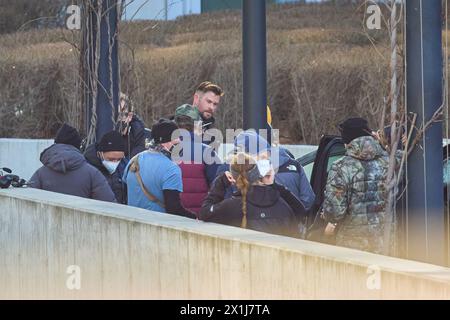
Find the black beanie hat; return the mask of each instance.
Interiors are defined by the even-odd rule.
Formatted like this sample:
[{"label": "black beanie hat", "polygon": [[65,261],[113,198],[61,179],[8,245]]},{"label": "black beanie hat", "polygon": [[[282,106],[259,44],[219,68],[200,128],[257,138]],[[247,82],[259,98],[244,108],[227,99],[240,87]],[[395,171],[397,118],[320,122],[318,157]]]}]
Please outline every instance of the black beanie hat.
[{"label": "black beanie hat", "polygon": [[153,139],[154,139],[155,143],[155,144],[159,144],[169,142],[172,140],[172,135],[174,131],[178,129],[178,127],[175,122],[170,120],[166,119],[163,118],[153,125],[151,130]]},{"label": "black beanie hat", "polygon": [[111,131],[103,135],[100,141],[97,145],[97,151],[104,152],[114,151],[125,152],[125,142],[123,137],[119,132],[115,131]]},{"label": "black beanie hat", "polygon": [[339,127],[344,144],[349,144],[353,140],[360,137],[365,136],[372,136],[371,131],[372,132],[368,126],[367,120],[360,118],[350,118],[345,121],[339,125]]},{"label": "black beanie hat", "polygon": [[57,144],[64,144],[71,145],[77,148],[78,149],[80,149],[81,144],[82,140],[77,130],[74,128],[65,123],[64,123],[60,129],[58,131],[54,142]]}]

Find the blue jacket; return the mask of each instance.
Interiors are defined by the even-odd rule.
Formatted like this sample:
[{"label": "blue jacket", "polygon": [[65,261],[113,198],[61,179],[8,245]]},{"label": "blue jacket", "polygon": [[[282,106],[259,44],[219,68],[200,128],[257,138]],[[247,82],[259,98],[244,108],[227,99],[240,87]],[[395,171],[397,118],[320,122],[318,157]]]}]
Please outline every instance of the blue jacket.
[{"label": "blue jacket", "polygon": [[275,176],[275,181],[280,184],[285,186],[290,191],[302,202],[306,210],[309,210],[312,206],[315,199],[315,195],[313,191],[309,181],[306,175],[302,166],[294,159],[290,156],[287,150],[283,148],[279,148],[279,166],[277,172]]}]

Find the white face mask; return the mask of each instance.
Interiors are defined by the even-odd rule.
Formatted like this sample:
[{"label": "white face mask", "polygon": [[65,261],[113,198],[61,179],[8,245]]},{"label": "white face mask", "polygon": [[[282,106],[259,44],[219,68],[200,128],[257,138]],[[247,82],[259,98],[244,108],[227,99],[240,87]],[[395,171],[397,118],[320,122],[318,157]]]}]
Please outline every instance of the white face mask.
[{"label": "white face mask", "polygon": [[111,161],[103,160],[102,161],[103,166],[107,169],[110,174],[113,174],[116,170],[118,166],[120,163],[120,161],[115,162]]},{"label": "white face mask", "polygon": [[258,160],[256,163],[257,167],[261,177],[265,177],[272,169],[272,166],[270,160],[266,159],[262,160]]}]

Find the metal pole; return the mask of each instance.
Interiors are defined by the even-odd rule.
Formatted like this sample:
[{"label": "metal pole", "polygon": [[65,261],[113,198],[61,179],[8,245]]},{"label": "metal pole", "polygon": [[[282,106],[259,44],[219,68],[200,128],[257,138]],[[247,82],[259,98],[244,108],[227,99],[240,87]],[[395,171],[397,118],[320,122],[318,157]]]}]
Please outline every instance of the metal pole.
[{"label": "metal pole", "polygon": [[[435,122],[424,134],[423,140],[416,146],[408,160],[407,168],[408,176],[407,207],[406,238],[406,258],[438,264],[445,264],[444,246],[445,233],[444,228],[443,182],[442,140],[442,122]],[[406,51],[407,105],[408,111],[418,114],[416,126],[419,127],[428,121],[442,104],[443,83],[442,64],[442,49],[441,0],[406,0]]]},{"label": "metal pole", "polygon": [[92,66],[93,64],[96,45],[93,35],[96,24],[96,16],[93,10],[87,6],[83,6],[83,13],[86,18],[84,23],[82,23],[82,46],[80,58],[80,68],[82,75],[84,86],[82,84],[82,106],[84,114],[84,131],[86,136],[88,136],[91,123],[93,100],[91,89],[92,87],[92,83],[90,75],[92,72]]},{"label": "metal pole", "polygon": [[98,142],[105,133],[114,130],[114,124],[113,119],[116,119],[117,113],[119,95],[118,64],[118,24],[117,10],[118,0],[102,0],[104,17],[103,15],[100,28],[100,58],[98,72],[98,77],[100,84],[98,85],[97,108],[97,125],[96,136]]},{"label": "metal pole", "polygon": [[168,0],[165,0],[164,3],[164,13],[165,17],[164,20],[167,21],[168,19]]},{"label": "metal pole", "polygon": [[252,128],[258,130],[267,128],[267,113],[266,109],[267,103],[267,98],[266,93],[267,87],[266,80],[267,76],[266,31],[266,6],[265,1],[257,0],[243,0],[243,121],[244,129],[248,129]]},{"label": "metal pole", "polygon": [[[117,34],[118,30],[118,0],[95,1],[94,8],[88,7],[86,13],[89,17],[89,26],[85,27],[84,40],[87,45],[86,56],[84,56],[82,62],[88,65],[84,76],[87,86],[85,89],[85,113],[86,129],[88,134],[92,113],[93,100],[91,88],[95,86],[97,90],[96,107],[97,122],[96,125],[96,141],[99,141],[104,134],[114,129],[114,120],[117,116],[117,111],[119,96],[119,76],[118,53],[118,38]],[[99,31],[100,33],[100,41],[99,58],[97,74],[98,81],[92,83],[89,74],[95,73],[94,66],[96,59],[96,39]],[[100,30],[97,29],[97,13],[95,12],[101,2],[101,14]]]}]

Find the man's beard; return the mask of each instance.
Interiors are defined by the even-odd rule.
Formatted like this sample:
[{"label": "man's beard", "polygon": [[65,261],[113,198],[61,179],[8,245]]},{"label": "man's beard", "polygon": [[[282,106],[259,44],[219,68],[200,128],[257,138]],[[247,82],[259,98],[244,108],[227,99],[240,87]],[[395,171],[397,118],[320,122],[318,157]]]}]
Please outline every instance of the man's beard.
[{"label": "man's beard", "polygon": [[202,118],[206,120],[211,119],[213,116],[213,114],[209,112],[205,112],[201,113]]}]

